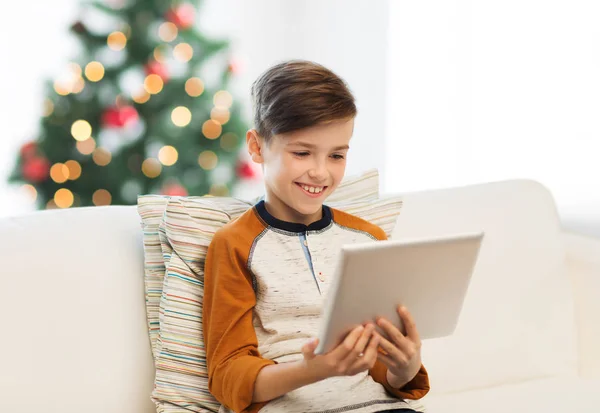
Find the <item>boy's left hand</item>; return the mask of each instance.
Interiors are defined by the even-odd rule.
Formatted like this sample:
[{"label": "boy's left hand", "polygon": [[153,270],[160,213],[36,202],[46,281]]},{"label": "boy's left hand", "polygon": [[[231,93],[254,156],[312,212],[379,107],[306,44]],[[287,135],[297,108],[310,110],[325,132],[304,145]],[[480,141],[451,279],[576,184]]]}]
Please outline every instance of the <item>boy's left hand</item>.
[{"label": "boy's left hand", "polygon": [[414,320],[406,308],[398,306],[397,311],[403,323],[406,332],[406,336],[394,325],[388,320],[382,317],[377,320],[377,324],[387,335],[389,340],[380,336],[380,347],[388,355],[378,352],[378,358],[383,364],[387,366],[387,379],[389,384],[395,388],[401,388],[415,377],[421,366],[421,341]]}]

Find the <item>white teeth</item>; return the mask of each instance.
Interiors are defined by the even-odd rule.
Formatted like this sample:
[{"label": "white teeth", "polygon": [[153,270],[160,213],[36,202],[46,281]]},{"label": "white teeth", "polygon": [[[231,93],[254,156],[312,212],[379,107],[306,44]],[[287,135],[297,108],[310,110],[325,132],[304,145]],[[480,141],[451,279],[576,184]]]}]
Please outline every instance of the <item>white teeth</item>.
[{"label": "white teeth", "polygon": [[310,187],[306,185],[303,185],[302,188],[306,191],[312,193],[318,193],[322,192],[324,188],[322,187]]}]

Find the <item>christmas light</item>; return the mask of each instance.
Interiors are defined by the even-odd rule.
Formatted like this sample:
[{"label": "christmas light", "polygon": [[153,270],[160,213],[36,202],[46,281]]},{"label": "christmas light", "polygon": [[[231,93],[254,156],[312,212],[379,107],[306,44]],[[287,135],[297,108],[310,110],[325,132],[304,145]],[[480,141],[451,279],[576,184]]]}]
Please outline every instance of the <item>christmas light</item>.
[{"label": "christmas light", "polygon": [[100,62],[94,61],[87,64],[85,68],[85,74],[88,79],[93,82],[97,82],[101,80],[104,76],[105,70],[103,66]]},{"label": "christmas light", "polygon": [[92,153],[96,147],[96,143],[94,139],[91,137],[83,141],[78,141],[76,145],[77,150],[84,155],[88,155]]},{"label": "christmas light", "polygon": [[161,92],[163,88],[164,84],[163,80],[159,75],[155,74],[149,74],[145,79],[144,83],[144,87],[147,92],[151,94],[157,94]]},{"label": "christmas light", "polygon": [[150,178],[155,178],[159,176],[162,170],[162,167],[159,161],[153,158],[147,158],[142,164],[142,171],[144,175]]},{"label": "christmas light", "polygon": [[218,123],[222,125],[226,124],[229,121],[230,117],[230,112],[226,109],[219,107],[214,107],[211,111],[211,119]]},{"label": "christmas light", "polygon": [[222,136],[220,140],[220,144],[221,148],[227,151],[234,151],[237,147],[237,145],[238,139],[236,135],[230,132],[228,132]]},{"label": "christmas light", "polygon": [[121,31],[117,31],[113,32],[107,37],[107,41],[108,47],[112,49],[112,50],[119,51],[125,48],[127,42],[127,38],[124,33],[120,32]]},{"label": "christmas light", "polygon": [[85,86],[85,82],[83,78],[81,77],[80,77],[76,79],[72,86],[71,93],[77,94],[83,91],[83,90]]},{"label": "christmas light", "polygon": [[198,162],[201,168],[205,170],[211,170],[215,168],[217,166],[218,162],[218,156],[213,151],[207,150],[208,151],[204,151],[199,155]]},{"label": "christmas light", "polygon": [[201,95],[204,91],[204,84],[201,79],[200,79],[196,77],[191,77],[193,78],[188,79],[185,84],[185,90],[188,95],[192,97],[197,97]]},{"label": "christmas light", "polygon": [[179,106],[174,109],[171,114],[171,119],[174,124],[179,127],[184,127],[188,125],[191,121],[192,116],[191,112],[188,108],[183,106]]},{"label": "christmas light", "polygon": [[139,104],[143,104],[147,102],[150,99],[151,95],[145,90],[141,92],[133,96],[132,95],[132,100],[137,103]]},{"label": "christmas light", "polygon": [[111,162],[112,158],[112,154],[107,150],[103,148],[98,148],[93,151],[93,160],[97,165],[101,166],[105,166],[107,165]]},{"label": "christmas light", "polygon": [[45,99],[43,105],[43,109],[42,116],[47,117],[51,115],[54,111],[54,106],[53,102],[49,99]]},{"label": "christmas light", "polygon": [[81,175],[82,170],[81,166],[77,161],[73,160],[68,160],[70,161],[65,162],[65,164],[68,169],[68,179],[70,180],[74,180],[78,179]]},{"label": "christmas light", "polygon": [[202,127],[202,131],[205,137],[209,139],[216,139],[221,135],[222,131],[222,129],[221,124],[211,119],[210,119],[205,122],[204,123]]},{"label": "christmas light", "polygon": [[170,48],[167,47],[163,45],[162,45],[155,47],[153,54],[155,60],[161,63],[165,63],[167,60],[166,56],[168,51]]},{"label": "christmas light", "polygon": [[62,189],[57,190],[54,196],[54,203],[60,208],[68,208],[72,206],[74,201],[74,195],[70,190],[65,188],[60,188]]},{"label": "christmas light", "polygon": [[36,201],[37,197],[37,191],[36,189],[33,185],[27,184],[21,186],[21,188],[22,192],[26,195],[30,202],[33,203]]},{"label": "christmas light", "polygon": [[72,136],[78,141],[84,141],[91,137],[92,132],[92,128],[90,124],[85,120],[77,120],[72,124],[71,131]]},{"label": "christmas light", "polygon": [[178,60],[182,62],[187,62],[191,60],[193,56],[194,52],[192,46],[187,43],[181,43],[176,46],[175,47],[173,51],[174,57]]},{"label": "christmas light", "polygon": [[70,63],[68,66],[69,70],[71,73],[73,78],[78,78],[82,77],[82,69],[80,65],[76,63]]},{"label": "christmas light", "polygon": [[233,98],[231,94],[229,92],[222,90],[223,91],[219,91],[214,95],[213,100],[215,106],[218,107],[226,109],[230,108],[233,102]]},{"label": "christmas light", "polygon": [[47,203],[46,205],[46,209],[56,209],[57,207],[56,203],[55,203],[54,199],[50,199]]},{"label": "christmas light", "polygon": [[170,22],[165,22],[159,26],[158,33],[160,39],[165,42],[170,42],[176,39],[178,33],[178,29],[176,25]]},{"label": "christmas light", "polygon": [[164,146],[159,150],[158,157],[161,163],[166,166],[172,166],[177,162],[178,158],[178,151],[172,146]]},{"label": "christmas light", "polygon": [[108,191],[104,189],[98,189],[93,193],[92,200],[95,206],[105,206],[110,205],[112,201],[112,197],[109,191]]},{"label": "christmas light", "polygon": [[56,163],[51,167],[50,172],[50,176],[53,181],[60,184],[66,182],[69,177],[69,169],[65,164],[61,163]]},{"label": "christmas light", "polygon": [[70,87],[67,86],[60,82],[61,81],[56,80],[54,83],[54,89],[57,94],[61,96],[65,96],[69,94],[71,90]]}]

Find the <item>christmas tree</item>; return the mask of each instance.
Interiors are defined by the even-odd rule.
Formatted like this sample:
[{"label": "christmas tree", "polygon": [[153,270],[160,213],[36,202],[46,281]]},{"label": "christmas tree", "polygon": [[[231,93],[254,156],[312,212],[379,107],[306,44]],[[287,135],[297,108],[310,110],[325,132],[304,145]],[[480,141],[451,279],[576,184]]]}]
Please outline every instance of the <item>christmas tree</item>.
[{"label": "christmas tree", "polygon": [[[169,195],[227,195],[239,179],[252,176],[255,170],[239,156],[247,126],[242,118],[240,106],[227,89],[237,69],[226,41],[209,39],[198,30],[197,17],[199,6],[198,1],[172,2],[161,0],[108,0],[85,4],[86,18],[75,22],[70,28],[82,48],[78,57],[68,64],[64,75],[49,82],[38,136],[21,147],[10,182],[19,183],[37,199],[38,208],[47,208],[118,204],[135,204],[138,194],[158,193]],[[102,28],[92,28],[97,20],[105,22]]]}]

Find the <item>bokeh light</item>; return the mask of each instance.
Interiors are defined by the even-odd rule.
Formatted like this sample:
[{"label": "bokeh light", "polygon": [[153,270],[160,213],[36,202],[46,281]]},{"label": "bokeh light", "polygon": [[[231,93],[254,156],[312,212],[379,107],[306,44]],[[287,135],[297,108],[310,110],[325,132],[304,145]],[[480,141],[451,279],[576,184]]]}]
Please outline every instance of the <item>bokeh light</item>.
[{"label": "bokeh light", "polygon": [[100,166],[104,166],[108,165],[111,161],[112,159],[112,155],[109,151],[105,149],[100,147],[101,148],[96,148],[93,152],[93,160],[96,164]]},{"label": "bokeh light", "polygon": [[95,206],[105,206],[110,205],[112,201],[112,197],[110,193],[110,192],[105,189],[98,189],[93,193],[92,200]]},{"label": "bokeh light", "polygon": [[60,184],[66,182],[69,178],[69,169],[65,164],[61,163],[55,163],[50,169],[50,176],[53,181]]},{"label": "bokeh light", "polygon": [[166,166],[172,166],[177,162],[178,158],[178,153],[177,149],[172,146],[167,145],[162,147],[159,151],[158,158],[161,163]]},{"label": "bokeh light", "polygon": [[78,179],[81,175],[82,171],[81,165],[77,161],[73,160],[68,160],[70,161],[65,162],[65,164],[68,169],[68,179],[70,180],[74,180]]},{"label": "bokeh light", "polygon": [[193,78],[188,79],[185,84],[185,90],[188,95],[193,97],[197,97],[201,95],[204,91],[204,84],[202,80],[196,77],[191,77]]},{"label": "bokeh light", "polygon": [[236,150],[238,142],[238,138],[237,137],[234,133],[228,132],[222,136],[220,140],[220,144],[221,148],[227,151],[232,151]]},{"label": "bokeh light", "polygon": [[108,45],[112,50],[119,51],[125,48],[127,42],[127,38],[125,34],[119,31],[115,31],[110,34],[107,38],[107,43]]},{"label": "bokeh light", "polygon": [[222,125],[226,124],[229,120],[230,118],[230,114],[229,110],[219,107],[214,107],[211,111],[211,119],[218,123]]},{"label": "bokeh light", "polygon": [[132,96],[132,100],[137,103],[139,104],[143,104],[147,102],[150,99],[151,95],[145,90],[141,92]]},{"label": "bokeh light", "polygon": [[83,141],[78,141],[76,145],[77,150],[81,153],[85,155],[89,155],[94,151],[96,147],[96,143],[94,139],[91,137]]},{"label": "bokeh light", "polygon": [[145,78],[144,83],[144,87],[147,92],[151,94],[157,94],[161,92],[164,86],[164,82],[160,76],[156,74],[150,74]]},{"label": "bokeh light", "polygon": [[55,192],[54,198],[54,202],[58,208],[68,208],[72,206],[74,201],[74,195],[70,190],[65,188],[61,188]]},{"label": "bokeh light", "polygon": [[168,43],[176,39],[178,34],[178,30],[177,26],[173,23],[169,22],[165,22],[160,25],[158,31],[159,38],[163,41]]},{"label": "bokeh light", "polygon": [[143,174],[149,178],[155,178],[159,176],[162,170],[162,166],[158,160],[154,158],[147,158],[142,164],[142,170]]},{"label": "bokeh light", "polygon": [[26,184],[21,186],[22,191],[31,203],[33,203],[37,200],[37,196],[38,194],[36,189],[33,185],[29,184]]},{"label": "bokeh light", "polygon": [[91,137],[92,132],[92,128],[90,124],[85,120],[77,120],[72,124],[71,129],[71,133],[75,140],[80,141],[84,141]]},{"label": "bokeh light", "polygon": [[178,60],[182,62],[187,62],[191,60],[193,56],[194,52],[194,51],[191,45],[187,43],[181,43],[174,47],[173,53],[174,57]]},{"label": "bokeh light", "polygon": [[216,184],[212,185],[209,191],[210,196],[221,197],[225,197],[229,195],[229,191],[227,187],[227,186],[220,184]]},{"label": "bokeh light", "polygon": [[97,82],[101,80],[104,76],[105,72],[104,66],[100,62],[94,61],[87,64],[85,68],[85,74],[88,79],[93,82]]},{"label": "bokeh light", "polygon": [[42,116],[47,117],[51,115],[54,111],[54,103],[49,99],[45,99],[43,105]]},{"label": "bokeh light", "polygon": [[191,111],[187,107],[183,106],[179,106],[174,109],[171,114],[171,119],[174,124],[179,127],[184,127],[188,125],[191,121],[192,117]]},{"label": "bokeh light", "polygon": [[218,107],[228,109],[230,108],[233,102],[233,98],[231,94],[229,92],[222,90],[223,91],[219,91],[214,95],[213,100],[215,106]]},{"label": "bokeh light", "polygon": [[216,139],[220,136],[222,132],[222,128],[221,124],[211,119],[210,119],[205,122],[204,123],[202,127],[202,131],[205,137],[209,139]]},{"label": "bokeh light", "polygon": [[199,155],[198,162],[201,168],[205,170],[211,170],[215,168],[217,166],[218,162],[218,157],[215,152],[209,150],[205,150],[207,151],[204,151]]}]

